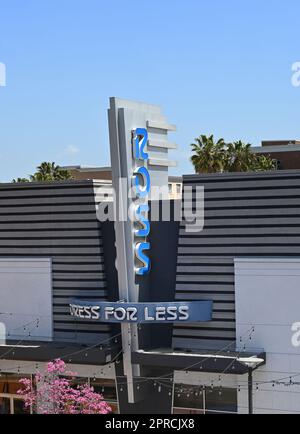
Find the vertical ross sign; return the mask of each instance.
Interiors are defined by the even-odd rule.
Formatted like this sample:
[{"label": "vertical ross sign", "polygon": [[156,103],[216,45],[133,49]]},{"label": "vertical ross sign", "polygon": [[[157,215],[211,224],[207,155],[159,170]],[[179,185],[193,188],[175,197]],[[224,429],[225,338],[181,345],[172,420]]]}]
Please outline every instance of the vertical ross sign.
[{"label": "vertical ross sign", "polygon": [[150,223],[148,217],[149,208],[148,201],[151,186],[151,182],[149,172],[147,168],[147,163],[149,156],[145,149],[148,142],[148,133],[146,129],[142,128],[139,128],[132,131],[132,142],[133,158],[135,162],[135,166],[133,172],[132,184],[133,190],[134,236],[135,268],[135,274],[141,276],[147,274],[150,270],[150,260],[145,251],[150,250],[150,244],[147,240],[147,238],[150,233]]}]

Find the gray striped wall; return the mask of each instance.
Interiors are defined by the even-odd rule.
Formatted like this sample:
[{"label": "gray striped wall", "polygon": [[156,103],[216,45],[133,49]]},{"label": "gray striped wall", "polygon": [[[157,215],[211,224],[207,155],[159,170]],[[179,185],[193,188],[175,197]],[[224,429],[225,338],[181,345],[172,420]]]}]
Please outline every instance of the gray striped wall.
[{"label": "gray striped wall", "polygon": [[203,175],[190,175],[184,177],[184,185],[205,187],[205,226],[202,232],[195,234],[187,233],[183,222],[180,228],[177,265],[176,288],[176,300],[201,300],[210,299],[214,300],[213,322],[175,326],[173,330],[173,348],[221,348],[235,341],[234,257],[264,256],[269,257],[279,256],[300,257],[300,171],[280,171],[264,173]]},{"label": "gray striped wall", "polygon": [[96,185],[91,181],[70,181],[61,183],[41,184],[0,184],[0,257],[51,257],[53,265],[53,288],[54,334],[55,340],[79,342],[97,342],[110,336],[110,326],[95,323],[75,321],[69,314],[68,304],[71,297],[107,299],[106,280],[103,257],[101,228],[96,216],[95,189]]}]

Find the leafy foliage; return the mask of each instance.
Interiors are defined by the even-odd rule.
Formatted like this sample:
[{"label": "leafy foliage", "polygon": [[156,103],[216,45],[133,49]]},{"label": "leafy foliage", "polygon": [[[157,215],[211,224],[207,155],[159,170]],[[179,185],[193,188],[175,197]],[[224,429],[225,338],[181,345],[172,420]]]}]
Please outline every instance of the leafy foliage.
[{"label": "leafy foliage", "polygon": [[27,182],[47,182],[67,180],[72,179],[71,173],[67,170],[61,168],[53,162],[42,162],[40,166],[37,167],[37,171],[32,175],[29,175],[29,179],[25,178],[18,178],[13,180],[12,183]]},{"label": "leafy foliage", "polygon": [[267,170],[276,170],[277,166],[276,161],[265,155],[259,155],[252,152],[250,144],[246,144],[241,141],[226,144],[222,138],[216,142],[213,135],[209,136],[202,135],[195,139],[195,143],[191,144],[193,154],[191,158],[196,173],[238,172],[258,171]]}]

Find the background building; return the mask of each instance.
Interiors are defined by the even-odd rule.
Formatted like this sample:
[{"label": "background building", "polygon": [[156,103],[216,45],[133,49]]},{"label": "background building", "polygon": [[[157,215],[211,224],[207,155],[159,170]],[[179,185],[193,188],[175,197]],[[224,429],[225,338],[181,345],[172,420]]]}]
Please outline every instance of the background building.
[{"label": "background building", "polygon": [[[88,180],[86,179],[95,180],[111,180],[112,176],[111,167],[97,167],[71,166],[61,166],[61,168],[69,171],[74,179],[79,180]],[[174,200],[181,198],[182,190],[182,177],[178,176],[169,176],[168,188],[169,190],[169,198]]]},{"label": "background building", "polygon": [[252,151],[258,154],[269,156],[273,159],[277,160],[278,169],[282,170],[295,169],[300,169],[300,140],[277,140],[271,141],[262,141],[262,147],[251,147]]},{"label": "background building", "polygon": [[78,165],[76,166],[61,166],[62,169],[67,170],[71,173],[72,177],[77,180],[94,180],[92,179],[99,180],[111,180],[112,178],[111,167],[87,167]]}]

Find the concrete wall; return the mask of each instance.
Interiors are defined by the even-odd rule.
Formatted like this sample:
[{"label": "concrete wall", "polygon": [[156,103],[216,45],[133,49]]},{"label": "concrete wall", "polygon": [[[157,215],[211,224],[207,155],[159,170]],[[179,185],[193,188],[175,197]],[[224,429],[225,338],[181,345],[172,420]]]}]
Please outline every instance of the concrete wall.
[{"label": "concrete wall", "polygon": [[4,339],[24,339],[32,340],[36,339],[47,340],[51,340],[53,335],[52,294],[51,258],[0,258],[0,320],[3,325],[4,323],[5,333]]},{"label": "concrete wall", "polygon": [[[300,386],[273,385],[272,381],[286,377],[285,382],[289,383],[289,377],[300,373],[300,347],[293,347],[292,342],[293,333],[291,330],[292,324],[300,321],[300,258],[236,258],[235,264],[236,329],[236,337],[239,342],[239,336],[248,335],[247,331],[254,325],[255,329],[251,339],[246,344],[248,348],[264,348],[267,354],[267,364],[254,373],[254,413],[300,413]],[[239,412],[248,412],[247,403],[246,377],[239,377],[238,382],[241,386],[241,391],[238,395],[239,399]],[[260,381],[271,381],[271,383],[259,384]],[[299,381],[300,375],[292,380]],[[258,385],[258,390],[256,390],[256,381]]]}]

